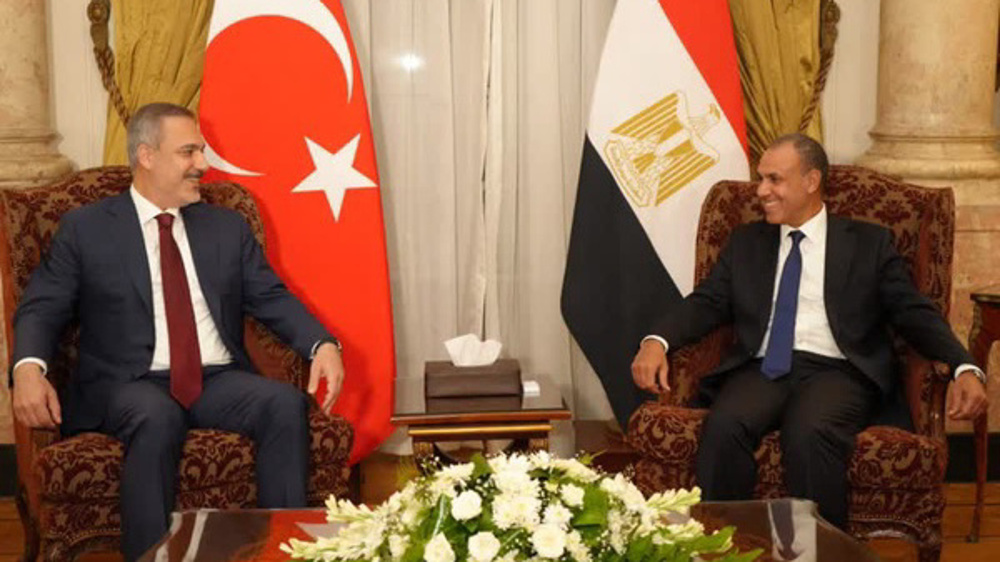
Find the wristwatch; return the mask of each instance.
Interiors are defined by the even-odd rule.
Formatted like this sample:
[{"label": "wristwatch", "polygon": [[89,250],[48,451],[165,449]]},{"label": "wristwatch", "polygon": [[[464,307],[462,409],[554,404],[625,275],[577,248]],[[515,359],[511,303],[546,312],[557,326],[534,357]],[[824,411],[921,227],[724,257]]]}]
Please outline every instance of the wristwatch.
[{"label": "wristwatch", "polygon": [[321,345],[325,343],[332,343],[337,349],[339,353],[342,353],[343,347],[341,343],[337,338],[331,336],[322,338],[315,343],[312,349],[310,356],[310,360],[314,359],[317,352]]}]

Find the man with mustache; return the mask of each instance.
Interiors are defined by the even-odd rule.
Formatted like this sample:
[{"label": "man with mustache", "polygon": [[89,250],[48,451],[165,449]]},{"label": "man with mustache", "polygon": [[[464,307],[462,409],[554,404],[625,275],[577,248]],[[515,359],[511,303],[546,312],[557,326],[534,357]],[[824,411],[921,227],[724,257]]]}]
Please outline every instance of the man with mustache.
[{"label": "man with mustache", "polygon": [[645,337],[631,367],[635,385],[654,393],[669,391],[666,352],[690,344],[720,325],[732,323],[736,340],[718,368],[701,380],[699,402],[711,408],[703,426],[696,461],[696,478],[706,500],[751,499],[757,478],[754,455],[764,435],[779,428],[786,487],[792,496],[816,500],[825,519],[846,529],[848,513],[846,469],[857,433],[866,427],[882,400],[898,391],[889,326],[925,356],[949,364],[955,378],[949,394],[949,417],[972,420],[986,409],[985,377],[934,305],[915,288],[903,258],[896,252],[889,229],[828,214],[822,196],[829,166],[822,145],[802,134],[779,137],[762,156],[758,168],[761,179],[757,192],[767,220],[737,227],[708,277]]},{"label": "man with mustache", "polygon": [[[116,437],[126,446],[121,482],[122,549],[127,561],[136,559],[166,533],[174,501],[178,465],[188,429],[207,428],[238,432],[254,440],[259,506],[270,508],[305,506],[309,443],[307,395],[291,385],[256,375],[243,346],[244,314],[250,314],[268,326],[300,354],[312,359],[308,392],[315,393],[322,378],[329,388],[323,408],[328,409],[339,393],[344,374],[338,342],[287,289],[271,269],[248,224],[236,212],[201,203],[200,179],[208,167],[196,118],[187,108],[156,102],[140,108],[128,123],[127,140],[134,185],[125,193],[67,212],[47,253],[31,278],[14,317],[13,403],[16,416],[29,427],[60,427],[64,435],[94,430]],[[80,323],[79,366],[60,397],[44,375],[64,327],[74,316]]]}]

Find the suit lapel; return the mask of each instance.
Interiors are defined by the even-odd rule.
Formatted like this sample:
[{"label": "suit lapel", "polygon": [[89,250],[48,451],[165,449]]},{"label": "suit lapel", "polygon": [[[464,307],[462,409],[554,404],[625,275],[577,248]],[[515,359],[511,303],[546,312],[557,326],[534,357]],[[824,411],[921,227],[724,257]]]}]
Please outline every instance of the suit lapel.
[{"label": "suit lapel", "polygon": [[829,322],[833,330],[837,324],[838,305],[842,302],[842,296],[851,272],[851,258],[854,254],[856,243],[856,235],[850,222],[835,216],[829,215],[828,224],[826,256],[824,282],[824,300]]},{"label": "suit lapel", "polygon": [[212,234],[212,221],[206,215],[204,205],[198,203],[181,208],[181,213],[183,217],[187,238],[201,289],[216,325],[221,327],[222,318],[217,275],[219,271],[218,263],[220,258],[218,237]]},{"label": "suit lapel", "polygon": [[775,281],[777,273],[780,241],[780,227],[773,225],[765,225],[758,239],[758,254],[760,258],[759,269],[752,269],[767,272],[762,277],[755,294],[758,310],[759,327],[762,338],[771,314],[771,309],[775,288]]},{"label": "suit lapel", "polygon": [[112,199],[109,212],[112,216],[113,239],[122,244],[122,257],[127,275],[141,298],[144,310],[148,313],[149,317],[153,317],[151,289],[150,268],[145,247],[143,235],[137,212],[128,190]]}]

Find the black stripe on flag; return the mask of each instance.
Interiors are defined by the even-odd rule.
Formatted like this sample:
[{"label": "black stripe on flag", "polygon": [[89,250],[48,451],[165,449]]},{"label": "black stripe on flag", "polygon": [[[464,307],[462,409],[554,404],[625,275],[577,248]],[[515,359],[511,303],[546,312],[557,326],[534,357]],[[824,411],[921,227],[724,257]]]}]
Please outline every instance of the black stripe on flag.
[{"label": "black stripe on flag", "polygon": [[641,403],[651,397],[632,383],[630,366],[642,338],[646,335],[653,321],[681,299],[681,295],[656,253],[647,235],[588,136],[585,142],[561,300],[562,313],[567,326],[600,379],[619,423],[624,430],[630,416]]}]

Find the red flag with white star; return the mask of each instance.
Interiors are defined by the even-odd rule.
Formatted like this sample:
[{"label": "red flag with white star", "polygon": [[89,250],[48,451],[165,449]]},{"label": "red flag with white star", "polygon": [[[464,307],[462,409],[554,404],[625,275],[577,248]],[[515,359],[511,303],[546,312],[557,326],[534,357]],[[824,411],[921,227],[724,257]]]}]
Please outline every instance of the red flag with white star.
[{"label": "red flag with white star", "polygon": [[395,369],[390,292],[378,174],[362,78],[343,9],[339,0],[216,0],[209,32],[200,105],[200,117],[210,165],[209,179],[235,181],[247,187],[256,197],[264,220],[270,262],[289,287],[344,344],[345,379],[343,390],[332,410],[350,420],[356,431],[351,463],[363,458],[390,434]]}]

